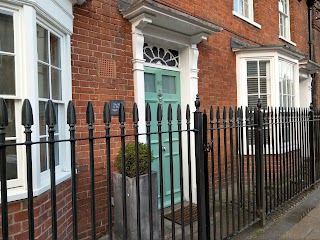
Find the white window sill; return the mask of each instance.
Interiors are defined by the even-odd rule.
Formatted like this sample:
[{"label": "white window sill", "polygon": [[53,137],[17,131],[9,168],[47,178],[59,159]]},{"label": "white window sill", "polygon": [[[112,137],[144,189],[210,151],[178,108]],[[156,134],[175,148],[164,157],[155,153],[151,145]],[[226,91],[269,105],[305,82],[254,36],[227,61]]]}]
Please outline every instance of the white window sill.
[{"label": "white window sill", "polygon": [[243,16],[235,11],[232,12],[234,16],[238,17],[243,20],[260,29],[261,29],[261,25],[248,18]]},{"label": "white window sill", "polygon": [[[8,202],[11,202],[19,200],[25,199],[28,197],[27,194],[27,187],[16,187],[18,188],[14,188],[8,189]],[[56,175],[56,185],[58,185],[71,177],[71,173],[69,172],[58,172]],[[46,191],[50,189],[50,181],[48,186],[48,184],[44,185],[37,189],[34,189],[33,194],[34,197],[36,197],[40,195]],[[1,202],[1,197],[0,199],[0,204]]]},{"label": "white window sill", "polygon": [[298,45],[297,44],[286,38],[282,36],[279,36],[279,40],[280,39],[287,42],[292,45],[294,46]]}]

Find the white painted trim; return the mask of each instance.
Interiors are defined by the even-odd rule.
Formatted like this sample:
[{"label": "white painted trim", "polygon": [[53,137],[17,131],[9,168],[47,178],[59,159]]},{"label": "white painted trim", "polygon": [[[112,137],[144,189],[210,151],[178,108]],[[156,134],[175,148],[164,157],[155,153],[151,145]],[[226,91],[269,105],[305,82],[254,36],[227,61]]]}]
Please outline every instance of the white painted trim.
[{"label": "white painted trim", "polygon": [[[28,198],[27,191],[26,187],[20,187],[16,188],[8,189],[8,202],[11,202]],[[63,182],[70,178],[71,178],[71,173],[65,173],[61,172],[63,173],[58,173],[56,176],[56,185],[58,185]],[[50,189],[50,183],[49,185],[45,185],[39,188],[35,188],[34,186],[33,196],[36,197],[42,194]],[[1,202],[1,195],[0,197],[0,204]]]},{"label": "white painted trim", "polygon": [[[67,102],[72,98],[71,65],[71,45],[70,34],[72,31],[72,18],[65,18],[59,19],[60,23],[56,21],[56,19],[49,15],[42,9],[40,15],[38,10],[37,3],[31,1],[5,0],[5,3],[1,2],[0,7],[3,10],[14,12],[15,54],[16,64],[16,95],[11,95],[7,98],[16,100],[16,129],[18,142],[24,142],[25,138],[21,124],[20,114],[22,105],[22,99],[28,98],[33,108],[33,112],[35,124],[32,128],[32,141],[38,141],[37,136],[39,136],[39,125],[38,118],[39,114],[38,101],[38,78],[37,65],[38,61],[37,56],[37,38],[36,29],[37,21],[41,21],[41,24],[52,30],[55,34],[61,38],[61,57],[62,83],[63,89],[62,94],[62,100],[65,110],[59,112],[61,119],[66,119]],[[26,173],[25,147],[21,146],[17,148],[19,167],[18,171],[21,175],[21,183],[16,188],[8,189],[9,201],[12,201],[27,197],[25,191],[27,188]],[[42,193],[50,188],[50,181],[44,181],[40,173],[39,151],[37,151],[38,146],[37,144],[32,152],[33,166],[33,183],[35,196]],[[61,165],[57,168],[56,185],[70,177],[70,165],[69,146],[65,146],[60,152]],[[60,126],[61,138],[67,138],[68,134],[68,130],[66,124]],[[67,4],[71,4],[69,0],[64,0],[58,5]],[[53,9],[46,9],[52,14]],[[61,25],[67,24],[62,28]],[[68,24],[71,24],[71,30]]]},{"label": "white painted trim", "polygon": [[235,11],[231,12],[233,13],[233,15],[243,20],[256,27],[260,29],[262,28],[261,25],[250,19],[242,15]]},{"label": "white painted trim", "polygon": [[[180,70],[180,77],[181,107],[184,112],[188,103],[190,107],[191,113],[195,110],[194,103],[195,96],[198,92],[198,57],[199,53],[196,44],[190,43],[194,41],[197,43],[203,38],[196,38],[192,39],[191,37],[164,29],[160,29],[157,27],[152,25],[152,20],[145,16],[131,20],[132,24],[133,61],[133,69],[134,85],[135,101],[141,111],[139,111],[139,131],[142,133],[146,132],[145,121],[145,115],[144,111],[145,107],[144,78],[144,66],[160,67],[156,65],[145,63],[143,55],[143,47],[145,41],[165,47],[168,47],[179,50],[180,60],[180,68],[169,69],[175,71]],[[196,185],[195,178],[192,178],[192,187],[194,199],[191,201],[196,202]],[[195,176],[195,163],[193,157],[192,162],[192,175]],[[186,183],[184,187],[186,199],[188,196],[188,187]],[[188,175],[188,170],[186,166],[183,173],[187,180]],[[183,151],[183,159],[187,159],[187,151]],[[140,136],[139,141],[145,141],[145,136]],[[187,140],[184,136],[183,140],[183,144],[187,144]],[[182,123],[184,127],[187,120],[183,120]],[[191,138],[191,145],[194,145],[194,141]]]},{"label": "white painted trim", "polygon": [[73,30],[73,12],[72,3],[68,0],[11,0],[3,0],[5,4],[6,4],[12,8],[20,8],[25,6],[29,6],[35,9],[37,13],[37,15],[47,19],[59,28],[60,30],[69,34],[72,34]]},{"label": "white painted trim", "polygon": [[298,45],[294,42],[293,42],[290,40],[284,37],[279,35],[279,39],[280,39],[289,43],[294,46],[296,46]]}]

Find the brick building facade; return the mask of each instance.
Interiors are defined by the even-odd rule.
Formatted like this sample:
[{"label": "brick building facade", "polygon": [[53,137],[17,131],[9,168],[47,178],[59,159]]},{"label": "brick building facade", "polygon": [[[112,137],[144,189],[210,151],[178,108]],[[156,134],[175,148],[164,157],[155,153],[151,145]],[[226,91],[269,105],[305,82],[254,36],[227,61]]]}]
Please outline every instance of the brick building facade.
[{"label": "brick building facade", "polygon": [[[65,122],[67,101],[73,99],[78,115],[77,133],[79,137],[87,137],[86,113],[87,101],[92,101],[96,115],[95,134],[104,135],[102,112],[104,101],[123,100],[126,108],[130,108],[135,101],[142,110],[148,101],[146,92],[151,91],[154,83],[147,82],[154,71],[162,76],[178,74],[180,83],[173,88],[180,88],[176,96],[183,109],[189,104],[194,112],[194,98],[198,92],[204,109],[212,106],[254,106],[261,97],[263,106],[308,107],[311,101],[311,85],[313,76],[314,106],[320,107],[320,93],[319,74],[315,74],[320,68],[320,21],[316,21],[316,10],[313,6],[312,25],[314,49],[313,58],[309,56],[308,8],[305,1],[293,0],[266,1],[258,0],[211,1],[123,0],[112,0],[62,1],[50,0],[47,6],[41,1],[16,1],[6,0],[0,3],[0,31],[6,32],[0,36],[0,40],[12,41],[12,45],[0,44],[0,57],[7,57],[7,65],[12,64],[9,58],[15,58],[15,69],[3,71],[3,76],[15,82],[14,90],[0,77],[0,83],[5,86],[0,96],[8,100],[11,112],[20,111],[22,98],[30,98],[35,109],[35,139],[47,139],[42,132],[44,101],[52,98],[58,109],[60,131],[56,136],[62,139],[68,136]],[[10,234],[18,240],[27,233],[26,200],[26,196],[25,163],[17,159],[9,185]],[[91,234],[90,215],[89,150],[87,143],[83,142],[77,146],[78,183],[79,231],[81,239],[89,239]],[[49,215],[49,183],[42,179],[48,178],[48,164],[43,158],[47,150],[38,148],[33,159],[40,159],[35,168],[35,194],[37,223],[36,232],[39,239],[47,239],[50,234],[50,223],[46,219]],[[58,175],[58,211],[59,239],[70,239],[72,235],[70,193],[70,165],[68,156],[60,155]],[[107,233],[107,202],[105,148],[103,144],[95,144],[96,204],[97,232],[100,237]],[[22,141],[21,127],[12,127],[12,134],[7,141]],[[159,101],[166,88],[170,94],[171,88],[163,85],[162,89],[154,88],[160,98],[151,100]],[[119,149],[119,142],[114,142],[111,156],[115,157]],[[12,114],[11,125],[18,125],[22,120]],[[68,152],[68,146],[60,145],[61,152]],[[12,155],[23,158],[18,148]],[[140,121],[141,131],[145,131],[145,125]],[[140,119],[144,119],[144,113],[140,112]],[[320,2],[313,2],[314,6],[319,6]],[[119,133],[115,127],[112,132]],[[117,117],[111,119],[117,123]]]}]

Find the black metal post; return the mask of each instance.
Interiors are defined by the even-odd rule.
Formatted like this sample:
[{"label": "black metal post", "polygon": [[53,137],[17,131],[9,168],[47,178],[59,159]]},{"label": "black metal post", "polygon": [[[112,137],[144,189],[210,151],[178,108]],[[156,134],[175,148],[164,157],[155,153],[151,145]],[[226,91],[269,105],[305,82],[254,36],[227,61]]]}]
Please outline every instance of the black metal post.
[{"label": "black metal post", "polygon": [[109,239],[111,240],[113,239],[112,226],[112,197],[111,178],[111,154],[110,135],[110,130],[111,116],[109,104],[106,101],[104,105],[103,116],[103,120],[105,124],[106,138],[106,151],[107,171],[107,182],[108,200],[108,221],[109,235]]},{"label": "black metal post", "polygon": [[48,139],[49,143],[48,142],[49,156],[50,177],[51,189],[51,201],[52,221],[52,239],[58,239],[58,235],[57,231],[58,227],[57,222],[56,199],[56,188],[55,167],[55,142],[54,135],[55,131],[56,119],[55,111],[53,102],[50,99],[47,103],[45,112],[45,116],[46,124],[48,127],[48,135],[49,135]]},{"label": "black metal post", "polygon": [[1,199],[2,221],[2,238],[5,240],[9,239],[8,238],[8,212],[7,191],[7,184],[6,163],[6,149],[5,142],[6,128],[8,125],[8,113],[6,104],[4,99],[0,97],[0,158],[1,180]]},{"label": "black metal post", "polygon": [[122,182],[122,192],[123,220],[123,239],[127,239],[128,234],[127,229],[128,229],[127,216],[127,200],[126,193],[127,195],[126,176],[126,165],[125,136],[126,138],[125,131],[125,121],[126,121],[124,105],[120,103],[119,112],[119,119],[121,135],[121,149],[122,153],[121,162]]},{"label": "black metal post", "polygon": [[203,119],[202,112],[200,112],[200,104],[199,95],[197,95],[195,103],[196,109],[194,113],[195,142],[196,171],[197,195],[197,202],[198,224],[198,239],[203,240],[210,239],[210,230],[209,207],[209,202],[208,195],[209,191],[208,180],[208,170],[207,161],[205,164],[204,150],[203,135],[203,131],[207,131],[207,126],[203,126]]},{"label": "black metal post", "polygon": [[31,105],[28,99],[25,99],[23,103],[22,110],[22,124],[25,128],[24,132],[26,137],[26,141],[25,143],[26,147],[27,173],[27,179],[28,201],[28,212],[29,234],[29,240],[35,239],[34,238],[34,214],[33,199],[33,195],[32,164],[32,155],[31,148],[32,144],[31,137],[32,132],[31,127],[34,124],[33,119],[33,115]]},{"label": "black metal post", "polygon": [[69,101],[68,105],[67,114],[67,122],[69,126],[70,138],[71,154],[71,170],[72,198],[72,204],[73,224],[73,239],[77,240],[78,238],[77,217],[77,192],[76,171],[76,162],[75,145],[76,141],[75,137],[75,133],[76,115],[74,105],[72,101]]},{"label": "black metal post", "polygon": [[91,215],[92,239],[95,240],[96,238],[96,227],[95,206],[95,183],[94,162],[94,140],[93,136],[94,128],[94,112],[93,107],[91,102],[89,101],[87,106],[86,113],[86,121],[88,125],[89,139],[89,145],[90,165],[90,181],[91,201]]},{"label": "black metal post", "polygon": [[257,192],[257,213],[260,219],[260,223],[263,227],[264,226],[266,222],[265,203],[265,187],[264,166],[263,145],[263,113],[261,109],[261,103],[260,98],[257,105],[257,107],[255,110],[255,118],[256,130],[255,143],[256,165],[256,170]]},{"label": "black metal post", "polygon": [[310,165],[312,186],[316,181],[316,167],[315,165],[316,161],[315,157],[315,153],[314,140],[315,142],[314,135],[314,113],[313,106],[311,103],[309,113],[309,135],[310,153]]}]

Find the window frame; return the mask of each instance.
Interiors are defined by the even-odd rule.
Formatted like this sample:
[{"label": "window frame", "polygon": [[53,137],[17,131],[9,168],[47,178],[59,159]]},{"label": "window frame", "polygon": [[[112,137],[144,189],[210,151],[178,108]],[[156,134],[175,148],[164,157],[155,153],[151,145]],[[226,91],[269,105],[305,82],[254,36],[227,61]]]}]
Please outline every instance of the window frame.
[{"label": "window frame", "polygon": [[[19,4],[14,1],[7,3],[0,2],[0,12],[14,16],[15,66],[15,78],[16,90],[14,95],[0,95],[6,99],[11,99],[15,101],[15,114],[16,136],[17,142],[22,143],[25,141],[24,127],[21,124],[21,116],[22,100],[28,98],[33,108],[34,125],[32,127],[32,141],[36,142],[39,141],[39,109],[38,86],[38,70],[37,41],[36,29],[38,24],[50,29],[56,36],[60,37],[61,67],[61,76],[62,98],[60,102],[64,105],[59,110],[60,117],[63,122],[59,128],[60,139],[66,139],[69,135],[67,124],[66,115],[68,101],[72,99],[72,82],[71,59],[72,10],[72,3],[68,0],[61,2],[61,6],[53,2],[36,7],[34,2],[27,0],[28,4]],[[8,180],[8,202],[27,198],[26,159],[25,146],[17,146],[18,177],[19,183],[11,184],[12,180]],[[33,195],[37,196],[50,189],[50,170],[40,173],[40,157],[39,144],[35,144],[32,149],[33,168]],[[56,169],[56,186],[71,177],[71,171],[70,146],[62,143],[63,147],[59,149],[60,164]],[[66,11],[70,9],[70,13]]]},{"label": "window frame", "polygon": [[[14,45],[14,53],[5,52],[1,52],[8,56],[14,56],[15,62],[15,94],[0,94],[0,96],[6,100],[13,100],[14,102],[15,116],[20,116],[20,110],[22,105],[21,102],[21,89],[17,86],[20,78],[20,73],[19,69],[21,68],[20,60],[21,61],[20,55],[21,53],[20,45],[18,44],[21,40],[21,36],[18,30],[20,27],[20,23],[19,8],[8,8],[0,4],[0,13],[6,15],[12,16],[13,20]],[[7,185],[8,189],[12,188],[23,187],[23,179],[25,178],[25,174],[23,170],[24,169],[25,157],[21,148],[21,147],[16,146],[17,162],[17,178],[15,179],[7,180]],[[6,140],[9,141],[13,140],[17,142],[22,139],[23,135],[23,131],[21,125],[21,118],[15,118],[15,137],[6,137]]]},{"label": "window frame", "polygon": [[[60,39],[60,58],[61,80],[61,100],[54,100],[50,97],[54,104],[65,105],[58,108],[58,115],[60,120],[62,120],[62,124],[58,122],[59,128],[59,139],[66,139],[68,136],[68,132],[66,118],[66,113],[68,101],[72,99],[71,92],[64,91],[63,82],[66,77],[66,68],[67,64],[66,47],[67,38],[63,32],[62,32],[49,22],[44,19],[44,18],[37,16],[35,29],[39,25],[48,31],[49,37],[51,32]],[[70,165],[70,157],[67,153],[67,148],[66,144],[57,143],[55,144],[59,144],[59,165],[55,166],[56,175],[56,179],[65,178],[65,174],[70,174],[70,167],[67,166]],[[45,187],[50,184],[50,171],[49,166],[46,170],[41,172],[40,153],[40,146],[38,143],[36,147],[37,154],[38,172],[40,172],[40,177],[41,185]],[[38,88],[38,76],[37,78],[36,95],[36,99],[37,113],[34,113],[34,117],[37,127],[37,139],[40,140],[40,136],[44,136],[48,135],[46,126],[46,131],[45,135],[40,135],[39,110],[39,101],[46,101],[49,99],[41,98],[39,97]],[[38,66],[39,60],[38,55],[36,52],[36,69],[38,74]],[[35,39],[37,42],[37,36],[35,35]],[[48,165],[50,161],[47,159]],[[49,65],[49,69],[52,64]],[[47,40],[50,42],[50,39]],[[37,45],[36,50],[37,52]]]},{"label": "window frame", "polygon": [[238,4],[245,2],[244,1],[246,0],[234,0],[233,3],[233,12],[232,10],[233,15],[243,20],[260,29],[261,29],[261,25],[255,22],[254,19],[254,0],[247,0],[248,2],[248,16],[246,16],[242,13],[235,9],[236,2]]},{"label": "window frame", "polygon": [[[289,0],[278,0],[278,9],[279,15],[278,13],[279,19],[279,38],[290,43],[295,46],[296,44],[292,42],[291,43],[291,38],[290,21],[290,5]],[[287,6],[287,12],[280,11],[280,3],[281,1],[285,1]],[[282,15],[284,18],[284,25],[281,25],[281,19]],[[284,30],[282,34],[282,30],[281,26],[283,26]]]}]

